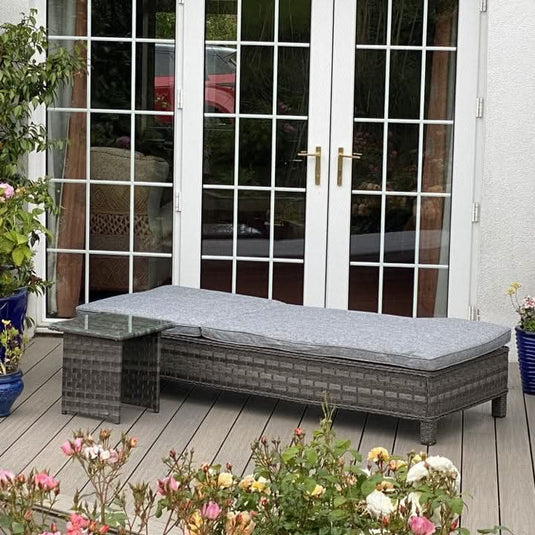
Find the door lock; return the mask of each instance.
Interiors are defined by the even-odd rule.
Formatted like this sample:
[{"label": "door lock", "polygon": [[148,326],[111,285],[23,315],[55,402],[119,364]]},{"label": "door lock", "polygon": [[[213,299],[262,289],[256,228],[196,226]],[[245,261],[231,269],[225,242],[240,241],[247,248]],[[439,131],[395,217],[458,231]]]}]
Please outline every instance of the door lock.
[{"label": "door lock", "polygon": [[306,157],[315,157],[315,184],[319,186],[321,178],[321,146],[316,146],[316,152],[310,153],[303,151],[298,152],[297,156]]},{"label": "door lock", "polygon": [[343,147],[338,147],[338,157],[337,180],[337,185],[342,187],[343,167],[344,158],[357,159],[355,160],[361,159],[362,153],[344,154],[344,150]]}]

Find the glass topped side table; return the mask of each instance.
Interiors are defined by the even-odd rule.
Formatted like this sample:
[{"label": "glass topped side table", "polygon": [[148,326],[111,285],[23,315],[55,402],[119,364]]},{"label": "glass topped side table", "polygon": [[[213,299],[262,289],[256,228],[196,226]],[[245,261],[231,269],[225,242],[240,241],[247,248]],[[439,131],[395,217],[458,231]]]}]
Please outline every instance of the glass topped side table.
[{"label": "glass topped side table", "polygon": [[120,402],[146,407],[156,412],[159,412],[160,332],[175,325],[170,322],[143,318],[127,315],[94,313],[81,315],[72,319],[52,324],[50,328],[63,333],[62,413],[77,414],[109,420],[114,423],[120,423]]}]

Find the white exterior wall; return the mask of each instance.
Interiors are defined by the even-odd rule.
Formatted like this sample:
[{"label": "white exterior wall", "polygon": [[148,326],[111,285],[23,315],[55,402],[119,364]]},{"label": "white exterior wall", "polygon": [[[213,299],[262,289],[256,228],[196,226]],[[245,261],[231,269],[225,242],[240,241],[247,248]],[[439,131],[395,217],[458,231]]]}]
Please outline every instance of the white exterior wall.
[{"label": "white exterior wall", "polygon": [[481,203],[480,241],[478,258],[477,303],[481,313],[481,319],[513,326],[517,319],[504,292],[512,280],[523,283],[522,292],[535,294],[535,39],[535,2],[531,0],[518,0],[514,1],[488,0],[488,33],[487,88],[485,116],[485,141]]},{"label": "white exterior wall", "polygon": [[14,23],[19,22],[21,18],[20,14],[23,13],[27,14],[30,8],[33,4],[32,0],[0,0],[0,20],[3,24],[5,22]]}]

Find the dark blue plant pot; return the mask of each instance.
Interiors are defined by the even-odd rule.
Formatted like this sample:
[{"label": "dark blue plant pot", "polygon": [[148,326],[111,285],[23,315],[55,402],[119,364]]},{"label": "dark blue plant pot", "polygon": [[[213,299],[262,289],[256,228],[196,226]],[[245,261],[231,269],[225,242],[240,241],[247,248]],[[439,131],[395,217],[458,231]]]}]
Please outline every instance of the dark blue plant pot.
[{"label": "dark blue plant pot", "polygon": [[4,417],[10,414],[13,403],[22,391],[24,386],[22,378],[22,373],[20,370],[6,375],[0,375],[0,417]]},{"label": "dark blue plant pot", "polygon": [[518,326],[515,328],[516,334],[516,338],[518,358],[521,377],[523,390],[525,394],[535,395],[535,332],[527,332]]},{"label": "dark blue plant pot", "polygon": [[[6,297],[0,297],[0,320],[10,320],[13,326],[22,333],[24,329],[24,324],[26,315],[28,300],[28,293],[26,287],[18,290],[11,295]],[[0,348],[0,360],[3,360],[5,352],[4,348]],[[4,331],[4,326],[0,321],[0,332]]]}]

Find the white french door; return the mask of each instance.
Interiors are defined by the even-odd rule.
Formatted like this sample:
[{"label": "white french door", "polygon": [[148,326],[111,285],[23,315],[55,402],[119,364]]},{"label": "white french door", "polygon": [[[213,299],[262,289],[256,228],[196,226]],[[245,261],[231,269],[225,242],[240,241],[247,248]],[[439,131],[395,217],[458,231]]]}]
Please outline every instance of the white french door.
[{"label": "white french door", "polygon": [[463,315],[468,299],[475,126],[473,110],[477,86],[477,8],[454,0],[262,0],[185,2],[184,89],[184,143],[181,184],[179,283],[262,296],[295,303],[419,316]]}]

